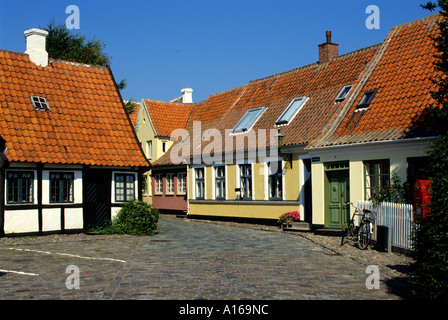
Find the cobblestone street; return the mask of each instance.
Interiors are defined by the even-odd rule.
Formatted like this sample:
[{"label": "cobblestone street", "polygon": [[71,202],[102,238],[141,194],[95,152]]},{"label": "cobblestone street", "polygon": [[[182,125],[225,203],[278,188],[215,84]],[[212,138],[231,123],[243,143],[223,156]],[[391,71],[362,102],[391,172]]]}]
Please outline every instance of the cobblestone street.
[{"label": "cobblestone street", "polygon": [[[339,237],[320,236],[309,233],[284,233],[277,227],[181,219],[170,216],[161,216],[157,235],[149,237],[89,235],[85,234],[32,237],[0,238],[0,299],[7,300],[13,299],[130,300],[196,300],[200,299],[215,300],[243,299],[296,300],[397,300],[409,298],[409,291],[406,281],[411,260],[405,256],[371,250],[362,251],[350,245],[339,247]],[[378,266],[380,274],[380,289],[366,289],[366,268],[370,265]],[[79,269],[79,289],[67,289],[66,280],[73,275],[67,269],[72,264]]]}]

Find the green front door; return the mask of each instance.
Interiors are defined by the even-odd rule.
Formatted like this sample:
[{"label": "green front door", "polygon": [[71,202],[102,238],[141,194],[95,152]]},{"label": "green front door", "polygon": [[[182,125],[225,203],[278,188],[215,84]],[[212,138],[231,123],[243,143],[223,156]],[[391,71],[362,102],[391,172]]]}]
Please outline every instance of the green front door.
[{"label": "green front door", "polygon": [[335,170],[333,171],[326,171],[325,196],[325,222],[324,226],[327,228],[343,228],[349,218],[349,206],[346,204],[349,200],[349,170]]}]

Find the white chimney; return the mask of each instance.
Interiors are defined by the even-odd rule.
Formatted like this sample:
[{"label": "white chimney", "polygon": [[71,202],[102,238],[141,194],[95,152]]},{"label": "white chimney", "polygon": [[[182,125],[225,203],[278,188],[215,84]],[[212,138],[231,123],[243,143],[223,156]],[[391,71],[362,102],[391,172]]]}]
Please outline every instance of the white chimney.
[{"label": "white chimney", "polygon": [[181,90],[182,94],[182,103],[193,103],[192,95],[193,91],[193,89],[189,88],[185,88]]},{"label": "white chimney", "polygon": [[46,37],[49,33],[47,31],[34,28],[25,31],[24,33],[26,38],[26,49],[25,53],[28,54],[32,62],[43,67],[48,66],[48,54],[46,50]]}]

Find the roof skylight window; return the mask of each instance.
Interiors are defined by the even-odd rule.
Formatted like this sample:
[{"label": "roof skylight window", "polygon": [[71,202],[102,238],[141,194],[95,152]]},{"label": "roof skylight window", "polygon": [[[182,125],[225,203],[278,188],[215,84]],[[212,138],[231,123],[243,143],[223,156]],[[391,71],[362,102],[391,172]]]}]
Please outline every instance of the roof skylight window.
[{"label": "roof skylight window", "polygon": [[339,94],[336,99],[336,102],[342,102],[347,96],[351,89],[352,89],[353,85],[348,85],[343,88]]},{"label": "roof skylight window", "polygon": [[50,107],[46,99],[41,97],[31,96],[31,100],[34,106],[35,110],[46,111],[50,110]]},{"label": "roof skylight window", "polygon": [[369,106],[373,99],[377,91],[378,90],[368,90],[370,91],[366,91],[360,102],[357,107],[357,109],[363,108],[367,108]]},{"label": "roof skylight window", "polygon": [[251,128],[259,118],[261,116],[265,109],[263,106],[262,108],[258,108],[249,110],[245,114],[234,128],[232,133],[244,132],[249,131]]},{"label": "roof skylight window", "polygon": [[293,100],[276,122],[276,125],[289,124],[298,113],[309,98],[305,97],[301,97]]}]

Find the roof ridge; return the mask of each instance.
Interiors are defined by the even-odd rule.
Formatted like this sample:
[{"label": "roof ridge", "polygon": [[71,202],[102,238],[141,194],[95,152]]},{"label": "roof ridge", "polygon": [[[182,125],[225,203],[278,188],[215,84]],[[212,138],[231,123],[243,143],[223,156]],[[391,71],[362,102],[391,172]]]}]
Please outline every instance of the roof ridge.
[{"label": "roof ridge", "polygon": [[196,103],[183,103],[177,102],[165,101],[153,99],[147,98],[143,98],[143,100],[151,102],[162,103],[164,103],[172,105],[182,105],[184,106],[193,105]]},{"label": "roof ridge", "polygon": [[12,50],[4,49],[0,49],[0,52],[12,53],[17,54],[24,56],[28,56],[29,55],[23,52],[20,52]]},{"label": "roof ridge", "polygon": [[[314,62],[307,65],[302,66],[298,67],[285,71],[281,72],[268,76],[262,78],[256,79],[249,81],[249,83],[254,82],[263,81],[271,78],[290,73],[309,68],[322,65],[318,62]],[[381,43],[383,42],[379,43],[362,48],[349,52],[339,55],[338,56],[333,58],[331,61],[346,57],[363,51],[369,50],[375,47],[379,47],[384,43]]]},{"label": "roof ridge", "polygon": [[106,65],[102,65],[88,64],[80,62],[66,60],[51,58],[49,58],[49,62],[55,62],[59,63],[70,64],[75,66],[79,66],[92,67],[97,68],[108,69],[108,66]]},{"label": "roof ridge", "polygon": [[434,13],[436,14],[432,14],[426,17],[420,18],[420,19],[405,23],[392,27],[391,31],[393,31],[395,29],[399,29],[406,26],[410,26],[416,24],[421,23],[427,20],[438,20],[443,18],[442,14],[440,13]]}]

